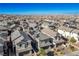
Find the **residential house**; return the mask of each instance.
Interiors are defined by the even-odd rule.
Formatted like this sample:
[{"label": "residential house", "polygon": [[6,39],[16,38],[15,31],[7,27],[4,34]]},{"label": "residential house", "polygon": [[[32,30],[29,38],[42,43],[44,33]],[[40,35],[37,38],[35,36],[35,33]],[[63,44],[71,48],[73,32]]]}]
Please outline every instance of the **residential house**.
[{"label": "residential house", "polygon": [[32,55],[32,51],[31,53],[32,49],[31,42],[32,40],[27,33],[26,33],[22,31],[16,31],[18,30],[14,31],[11,35],[12,36],[12,40],[16,46],[17,55],[22,55],[20,56],[25,55]]}]

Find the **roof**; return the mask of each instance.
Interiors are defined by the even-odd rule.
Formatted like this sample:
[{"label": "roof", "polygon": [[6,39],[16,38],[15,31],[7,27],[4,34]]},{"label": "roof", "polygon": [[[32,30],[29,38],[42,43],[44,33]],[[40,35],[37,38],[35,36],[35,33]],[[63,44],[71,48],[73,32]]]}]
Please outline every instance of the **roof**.
[{"label": "roof", "polygon": [[51,38],[45,34],[41,33],[40,34],[39,40],[46,40],[47,38]]},{"label": "roof", "polygon": [[36,25],[36,23],[29,23],[29,27],[35,27]]},{"label": "roof", "polygon": [[15,30],[17,31],[14,31],[11,35],[13,41],[15,41],[15,44],[24,42],[28,41],[29,43],[31,40],[31,39],[28,35],[28,34],[22,31]]},{"label": "roof", "polygon": [[17,25],[13,24],[9,27],[12,28],[13,28]]},{"label": "roof", "polygon": [[7,30],[9,28],[2,26],[0,26],[0,30]]},{"label": "roof", "polygon": [[71,32],[78,34],[79,32],[79,30],[77,29],[75,29]]},{"label": "roof", "polygon": [[61,38],[60,40],[56,40],[56,39],[52,41],[56,44],[64,43],[66,41]]},{"label": "roof", "polygon": [[20,43],[24,38],[25,37],[21,36],[14,41],[16,45],[17,44]]},{"label": "roof", "polygon": [[66,31],[68,32],[71,32],[72,30],[73,29],[63,26],[61,26],[57,29]]},{"label": "roof", "polygon": [[56,35],[57,32],[54,31],[48,28],[44,28],[41,32],[46,35],[52,38]]},{"label": "roof", "polygon": [[11,35],[11,39],[14,40],[21,36],[20,32],[18,30],[14,31]]},{"label": "roof", "polygon": [[54,39],[48,36],[46,34],[40,33],[39,41],[40,39],[39,43],[41,48],[42,47],[43,47],[52,45],[53,44],[49,42],[49,39],[51,38],[52,42],[53,40]]},{"label": "roof", "polygon": [[0,21],[0,25],[6,26],[7,24],[7,22],[6,21],[2,21],[1,23]]},{"label": "roof", "polygon": [[20,34],[24,37],[24,41],[27,41],[32,39],[28,36],[30,35],[25,32],[21,31],[20,30]]},{"label": "roof", "polygon": [[53,42],[56,44],[60,43],[64,43],[66,41],[61,38],[60,40],[55,39],[54,37],[56,36],[56,32],[52,32],[53,34],[54,33],[53,37],[52,34],[51,35],[51,36],[47,35],[47,34],[52,33],[51,32],[49,30],[48,33],[47,32],[47,31],[45,32],[43,29],[43,33],[44,31],[46,34],[42,33],[41,31],[40,36],[40,38],[39,39],[43,41],[40,43],[40,47],[43,47],[51,45],[51,44],[48,40],[46,44],[45,42],[46,40],[50,38],[52,38]]}]

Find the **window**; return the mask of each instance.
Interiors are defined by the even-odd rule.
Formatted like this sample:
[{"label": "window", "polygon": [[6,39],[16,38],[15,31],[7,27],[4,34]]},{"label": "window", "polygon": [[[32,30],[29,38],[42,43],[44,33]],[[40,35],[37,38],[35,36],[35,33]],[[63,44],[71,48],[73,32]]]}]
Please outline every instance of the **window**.
[{"label": "window", "polygon": [[28,47],[28,41],[25,45],[25,48]]},{"label": "window", "polygon": [[21,47],[22,47],[22,44],[18,45]]},{"label": "window", "polygon": [[46,39],[45,43],[49,42],[47,41]]}]

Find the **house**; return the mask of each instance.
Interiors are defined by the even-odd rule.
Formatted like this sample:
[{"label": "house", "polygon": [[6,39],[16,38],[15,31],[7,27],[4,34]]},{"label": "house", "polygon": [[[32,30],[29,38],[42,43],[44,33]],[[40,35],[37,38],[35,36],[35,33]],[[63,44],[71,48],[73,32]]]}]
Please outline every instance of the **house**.
[{"label": "house", "polygon": [[0,43],[0,56],[4,55],[3,54],[3,44]]},{"label": "house", "polygon": [[53,45],[53,39],[46,35],[42,33],[40,33],[40,36],[38,44],[39,46],[37,47],[45,49],[46,52],[50,51],[52,49],[50,49]]},{"label": "house", "polygon": [[22,55],[20,56],[25,55],[31,55],[33,53],[31,52],[32,50],[31,42],[32,40],[27,33],[24,33],[26,32],[15,30],[17,31],[15,31],[10,35],[12,36],[12,40],[16,46],[17,55]]},{"label": "house", "polygon": [[56,33],[57,32],[54,32],[51,30],[47,28],[46,28],[42,30],[39,35],[39,41],[38,42],[39,48],[41,48],[45,49],[45,50],[47,54],[49,50],[50,51],[53,46],[53,40]]},{"label": "house", "polygon": [[7,22],[5,21],[0,21],[0,26],[7,26]]},{"label": "house", "polygon": [[78,29],[77,32],[75,31],[76,29],[73,30],[73,29],[66,27],[62,26],[58,28],[58,33],[62,35],[62,36],[66,38],[70,37],[74,37],[78,42],[79,35],[78,37],[78,33],[77,35]]},{"label": "house", "polygon": [[63,25],[70,28],[77,29],[77,22],[73,20],[69,21],[64,22],[64,24]]},{"label": "house", "polygon": [[39,35],[39,40],[38,38],[39,42],[38,40],[39,50],[41,48],[45,49],[45,50],[47,54],[50,50],[51,52],[51,48],[58,47],[58,46],[66,43],[65,37],[64,39],[60,34],[58,36],[58,33],[48,28],[46,28],[42,30]]},{"label": "house", "polygon": [[8,28],[3,26],[0,26],[0,43],[4,44],[2,43],[7,40],[8,31],[7,33]]},{"label": "house", "polygon": [[7,31],[8,30],[7,26],[0,26],[0,31]]}]

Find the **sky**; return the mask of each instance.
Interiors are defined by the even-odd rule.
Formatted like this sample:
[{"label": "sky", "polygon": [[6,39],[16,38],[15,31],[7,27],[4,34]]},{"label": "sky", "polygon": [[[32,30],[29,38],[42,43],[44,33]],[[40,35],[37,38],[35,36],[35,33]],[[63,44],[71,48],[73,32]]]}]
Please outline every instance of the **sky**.
[{"label": "sky", "polygon": [[0,14],[22,14],[26,15],[31,14],[79,14],[79,3],[0,3]]}]

